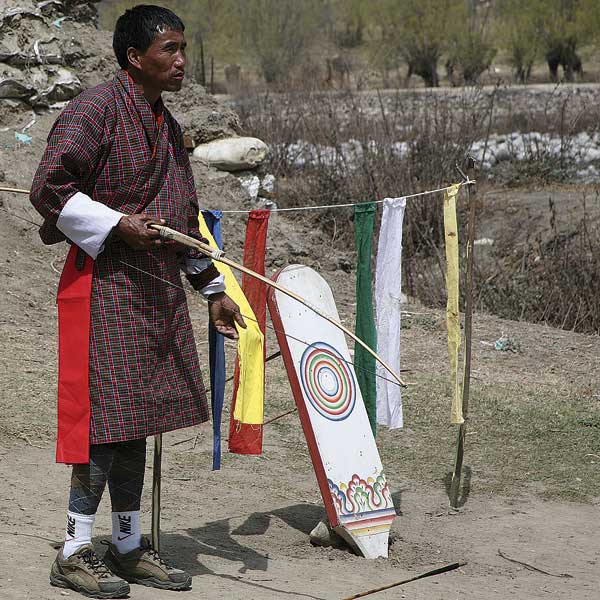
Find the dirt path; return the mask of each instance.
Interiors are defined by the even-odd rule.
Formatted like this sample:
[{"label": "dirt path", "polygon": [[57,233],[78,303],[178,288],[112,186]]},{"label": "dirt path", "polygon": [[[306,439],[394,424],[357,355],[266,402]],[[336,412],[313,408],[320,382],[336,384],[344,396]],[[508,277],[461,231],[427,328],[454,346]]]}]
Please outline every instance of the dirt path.
[{"label": "dirt path", "polygon": [[[394,523],[390,560],[367,561],[340,550],[311,547],[307,534],[321,516],[314,478],[305,456],[303,470],[292,472],[286,467],[286,437],[278,433],[268,444],[263,458],[226,457],[222,473],[209,472],[209,431],[204,427],[195,450],[191,450],[191,442],[172,447],[171,443],[189,438],[190,431],[165,436],[166,454],[163,518],[163,547],[167,554],[194,575],[194,588],[185,598],[271,599],[300,598],[332,600],[399,580],[434,567],[461,559],[468,562],[461,570],[373,596],[383,598],[445,599],[452,598],[513,598],[525,600],[553,597],[574,600],[597,600],[600,586],[599,506],[545,502],[530,498],[511,499],[473,496],[459,513],[448,512],[444,491],[395,477],[394,498],[400,514]],[[14,600],[62,598],[66,594],[47,585],[48,569],[55,553],[54,544],[62,538],[68,468],[52,464],[52,449],[17,444],[0,448],[0,479],[5,482],[0,507],[0,598]],[[104,504],[97,519],[97,538],[109,535],[110,511]],[[133,585],[131,598],[164,598],[166,594]],[[498,556],[498,548],[507,556],[562,577],[529,570]],[[149,527],[149,515],[146,510],[143,519]]]}]

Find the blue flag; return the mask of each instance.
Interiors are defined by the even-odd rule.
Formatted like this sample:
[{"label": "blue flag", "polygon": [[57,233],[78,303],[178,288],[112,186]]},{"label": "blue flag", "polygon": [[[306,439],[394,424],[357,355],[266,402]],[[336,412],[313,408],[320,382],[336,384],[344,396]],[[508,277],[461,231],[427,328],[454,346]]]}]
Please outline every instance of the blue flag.
[{"label": "blue flag", "polygon": [[[209,357],[211,392],[211,406],[213,421],[213,470],[220,470],[221,464],[221,425],[225,386],[225,362],[224,339],[222,335],[217,332],[213,325],[209,323]],[[222,250],[222,240],[221,225],[222,211],[214,210],[207,210],[202,212],[206,224],[218,247]]]}]

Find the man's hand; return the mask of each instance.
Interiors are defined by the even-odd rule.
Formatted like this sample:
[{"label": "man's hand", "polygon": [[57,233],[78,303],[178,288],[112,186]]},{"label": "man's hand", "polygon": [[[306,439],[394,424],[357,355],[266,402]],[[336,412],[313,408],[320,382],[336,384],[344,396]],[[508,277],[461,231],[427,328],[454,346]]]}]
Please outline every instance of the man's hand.
[{"label": "man's hand", "polygon": [[215,294],[211,294],[208,299],[209,305],[209,319],[217,331],[226,337],[235,340],[239,338],[235,325],[236,324],[245,329],[247,327],[243,318],[239,311],[238,305],[224,292],[220,292]]},{"label": "man's hand", "polygon": [[116,232],[119,238],[121,239],[130,247],[137,250],[148,250],[163,245],[159,232],[149,228],[149,225],[154,224],[162,225],[166,222],[162,219],[158,219],[148,216],[144,213],[140,213],[122,217],[116,227]]}]

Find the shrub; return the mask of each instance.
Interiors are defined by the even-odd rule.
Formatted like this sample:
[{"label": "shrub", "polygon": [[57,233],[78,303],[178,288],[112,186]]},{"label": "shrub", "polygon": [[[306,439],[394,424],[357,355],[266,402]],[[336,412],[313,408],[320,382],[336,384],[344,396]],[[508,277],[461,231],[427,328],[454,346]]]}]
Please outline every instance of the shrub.
[{"label": "shrub", "polygon": [[[457,94],[452,102],[441,94],[403,93],[387,94],[319,93],[247,97],[238,105],[246,128],[272,145],[270,168],[280,182],[277,203],[282,207],[344,204],[395,197],[442,187],[461,179],[455,165],[462,163],[469,152],[476,150],[484,166],[492,137],[494,99],[475,87]],[[509,239],[494,246],[494,260],[479,264],[477,307],[506,317],[544,322],[581,331],[598,331],[600,270],[600,228],[586,216],[566,233],[557,231],[536,245],[536,259],[531,263],[531,249]],[[427,196],[410,201],[410,210],[406,210],[403,247],[405,292],[432,306],[445,306],[442,210],[437,196]],[[569,172],[573,156],[571,145],[581,123],[578,115],[570,122],[567,98],[559,109],[542,113],[546,134],[535,132],[517,134],[520,141],[505,144],[506,159],[489,167],[488,175],[505,169],[514,182],[516,172],[527,173],[528,181],[556,178]],[[353,243],[352,208],[302,213],[290,218],[309,219],[331,237],[332,243],[348,249]],[[485,170],[476,176],[483,185],[487,176]],[[528,125],[538,127],[542,123],[532,118]],[[502,121],[502,126],[510,131],[510,123]],[[462,213],[460,223],[467,220]]]}]

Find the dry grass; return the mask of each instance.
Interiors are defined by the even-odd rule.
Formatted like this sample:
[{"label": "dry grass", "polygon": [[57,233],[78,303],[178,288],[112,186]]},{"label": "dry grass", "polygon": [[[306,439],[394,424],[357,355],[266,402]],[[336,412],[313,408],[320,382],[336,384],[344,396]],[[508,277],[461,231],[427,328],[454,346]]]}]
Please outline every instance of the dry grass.
[{"label": "dry grass", "polygon": [[[548,385],[486,385],[473,382],[471,398],[471,418],[468,424],[465,452],[465,485],[462,498],[472,490],[478,494],[517,495],[531,493],[550,499],[586,502],[600,495],[598,472],[600,465],[600,401],[593,398],[590,389],[561,389]],[[446,379],[422,380],[406,394],[405,417],[409,426],[402,435],[380,428],[378,442],[386,468],[407,480],[449,484],[449,476],[452,470],[456,443],[456,426],[449,426],[450,388]]]},{"label": "dry grass", "polygon": [[[557,213],[561,210],[550,197],[548,207],[550,230],[544,237],[540,233],[529,235],[523,243],[516,242],[514,237],[505,237],[494,247],[492,259],[480,265],[478,276],[479,286],[477,305],[480,309],[505,317],[547,324],[569,330],[600,334],[600,220],[591,214],[584,193],[578,213],[569,229],[559,228],[557,224]],[[600,208],[600,197],[597,192],[591,202]]]}]

